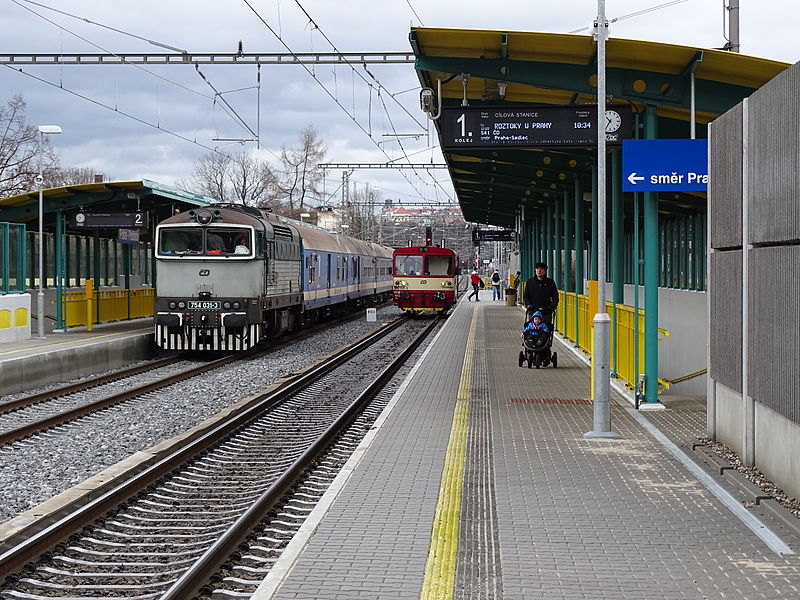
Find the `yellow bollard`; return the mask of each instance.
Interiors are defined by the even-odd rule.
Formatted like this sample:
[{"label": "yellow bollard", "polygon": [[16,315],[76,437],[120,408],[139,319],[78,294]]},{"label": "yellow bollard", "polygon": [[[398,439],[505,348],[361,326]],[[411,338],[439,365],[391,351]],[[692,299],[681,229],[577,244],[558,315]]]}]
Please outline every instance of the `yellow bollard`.
[{"label": "yellow bollard", "polygon": [[93,280],[87,278],[85,282],[86,287],[86,291],[85,293],[86,297],[87,315],[87,330],[92,332],[93,324],[93,303],[94,293]]}]

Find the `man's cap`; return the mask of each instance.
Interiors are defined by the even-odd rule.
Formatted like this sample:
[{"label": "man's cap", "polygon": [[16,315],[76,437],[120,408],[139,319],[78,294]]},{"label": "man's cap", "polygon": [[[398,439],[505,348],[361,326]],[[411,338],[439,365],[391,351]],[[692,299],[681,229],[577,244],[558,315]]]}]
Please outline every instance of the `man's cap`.
[{"label": "man's cap", "polygon": [[534,268],[542,268],[546,270],[548,269],[548,267],[546,263],[542,262],[536,262]]}]

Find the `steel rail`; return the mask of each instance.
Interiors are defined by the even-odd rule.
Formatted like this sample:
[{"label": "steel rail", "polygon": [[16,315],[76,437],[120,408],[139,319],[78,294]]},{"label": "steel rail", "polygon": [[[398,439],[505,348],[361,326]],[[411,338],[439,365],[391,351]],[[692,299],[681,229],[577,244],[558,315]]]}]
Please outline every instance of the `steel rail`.
[{"label": "steel rail", "polygon": [[[298,339],[306,337],[321,329],[343,322],[354,320],[358,315],[348,315],[344,317],[321,323],[300,331],[295,335],[279,338],[266,345],[260,345],[245,351],[229,355],[162,380],[120,393],[32,422],[27,425],[0,434],[0,447],[96,412],[100,411],[138,396],[146,394],[237,361],[277,347]],[[86,386],[81,389],[81,384],[75,384],[78,389],[67,392],[71,393],[99,385],[86,382]],[[177,358],[166,358],[157,367],[168,366],[170,362],[180,360]],[[60,392],[68,388],[53,391],[56,395],[36,401],[40,402],[65,394]],[[2,408],[26,399],[22,399],[5,405],[0,405],[0,414],[4,414]],[[141,366],[141,370],[149,370]],[[108,381],[113,381],[113,376],[107,376],[112,378]],[[31,395],[30,399],[37,398]]]},{"label": "steel rail", "polygon": [[53,518],[58,520],[16,543],[18,536],[0,546],[0,580],[29,563],[33,562],[41,555],[83,527],[91,523],[210,447],[262,413],[273,408],[284,399],[301,390],[368,347],[407,321],[408,316],[403,316],[358,341],[335,358],[316,365],[290,378],[277,390],[255,396],[249,404],[230,414],[228,419],[196,437],[186,440],[178,447],[132,476],[120,482],[110,482],[111,487],[92,500],[80,499],[66,506]]},{"label": "steel rail", "polygon": [[162,359],[146,364],[72,384],[55,389],[24,397],[16,400],[0,404],[0,415],[37,404],[57,397],[70,395],[88,389],[133,376],[178,362],[181,358],[174,356]]},{"label": "steel rail", "polygon": [[305,471],[318,459],[320,454],[353,422],[360,411],[380,391],[436,326],[441,317],[432,321],[411,343],[350,405],[337,419],[255,502],[175,583],[166,593],[161,596],[160,600],[182,600],[195,597],[208,582],[210,577],[217,572],[252,531],[290,490]]},{"label": "steel rail", "polygon": [[0,434],[0,447],[82,417],[105,409],[131,399],[166,387],[173,384],[239,360],[245,355],[250,355],[246,353],[227,356],[158,381],[91,402],[77,407],[30,423],[24,426]]}]

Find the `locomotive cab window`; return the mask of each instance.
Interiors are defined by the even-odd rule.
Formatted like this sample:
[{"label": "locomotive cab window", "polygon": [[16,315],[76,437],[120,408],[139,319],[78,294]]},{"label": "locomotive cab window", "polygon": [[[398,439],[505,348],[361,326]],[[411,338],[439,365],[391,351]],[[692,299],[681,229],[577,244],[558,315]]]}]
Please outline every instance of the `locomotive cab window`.
[{"label": "locomotive cab window", "polygon": [[203,249],[203,232],[202,228],[196,227],[176,227],[172,228],[161,228],[159,233],[158,250],[159,254],[166,255],[171,255],[200,254]]},{"label": "locomotive cab window", "polygon": [[431,276],[440,275],[452,275],[452,266],[451,257],[443,255],[438,256],[434,255],[428,255],[426,258],[426,269],[425,274]]},{"label": "locomotive cab window", "polygon": [[415,255],[398,255],[395,259],[395,273],[399,276],[413,276],[422,274],[423,264],[423,257]]},{"label": "locomotive cab window", "polygon": [[252,250],[253,246],[250,231],[243,229],[233,229],[214,227],[206,230],[206,243],[205,248],[206,254],[213,255],[231,255],[252,256]]}]

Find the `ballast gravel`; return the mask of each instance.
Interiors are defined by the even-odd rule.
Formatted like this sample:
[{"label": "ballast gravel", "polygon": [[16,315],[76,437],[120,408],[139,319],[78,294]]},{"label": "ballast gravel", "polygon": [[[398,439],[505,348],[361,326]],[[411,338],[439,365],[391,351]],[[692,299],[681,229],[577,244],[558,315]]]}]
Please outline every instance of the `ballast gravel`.
[{"label": "ballast gravel", "polygon": [[231,404],[256,393],[279,379],[302,369],[399,315],[400,311],[393,306],[378,309],[377,322],[367,322],[361,319],[330,328],[261,356],[218,369],[204,376],[201,381],[192,380],[181,382],[137,400],[63,426],[31,439],[0,447],[0,524],[84,480],[140,450],[144,450],[184,431],[212,416]]}]

